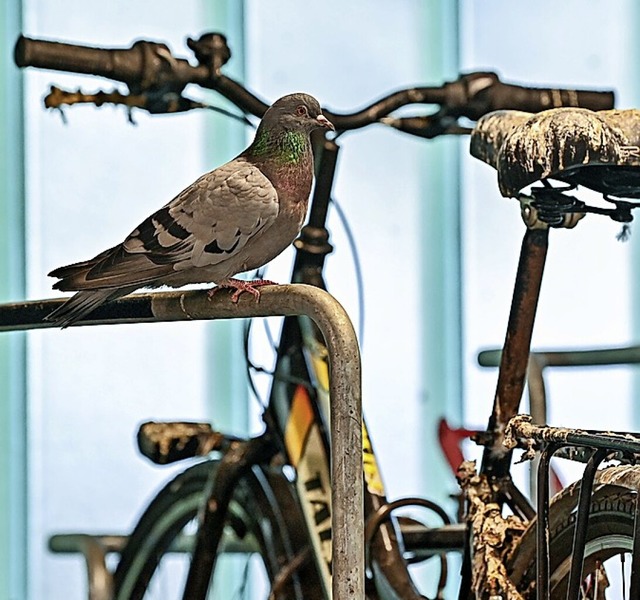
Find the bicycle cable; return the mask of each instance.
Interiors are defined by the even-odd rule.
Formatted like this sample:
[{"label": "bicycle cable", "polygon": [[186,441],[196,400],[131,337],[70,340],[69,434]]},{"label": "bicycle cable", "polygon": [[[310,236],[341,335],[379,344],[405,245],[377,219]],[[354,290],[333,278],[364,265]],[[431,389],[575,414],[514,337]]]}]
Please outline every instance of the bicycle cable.
[{"label": "bicycle cable", "polygon": [[333,195],[330,199],[331,204],[335,207],[338,217],[344,230],[351,253],[354,267],[356,282],[356,289],[359,315],[358,316],[358,335],[361,348],[363,347],[364,337],[365,310],[364,295],[364,281],[361,261],[354,235],[351,227],[344,211]]},{"label": "bicycle cable", "polygon": [[[344,231],[351,254],[355,272],[357,301],[359,314],[358,319],[358,335],[361,347],[363,345],[365,316],[364,287],[364,280],[361,260],[353,230],[346,215],[339,202],[332,196],[329,202],[335,207],[337,216]],[[263,409],[267,404],[259,392],[254,377],[254,373],[264,373],[272,377],[276,377],[275,372],[256,364],[250,357],[250,340],[253,320],[246,320],[244,331],[244,351],[247,374],[250,390]],[[278,347],[267,319],[262,319],[267,340],[273,351],[277,353]],[[264,278],[267,268],[267,266],[257,270],[255,274],[257,278]]]}]

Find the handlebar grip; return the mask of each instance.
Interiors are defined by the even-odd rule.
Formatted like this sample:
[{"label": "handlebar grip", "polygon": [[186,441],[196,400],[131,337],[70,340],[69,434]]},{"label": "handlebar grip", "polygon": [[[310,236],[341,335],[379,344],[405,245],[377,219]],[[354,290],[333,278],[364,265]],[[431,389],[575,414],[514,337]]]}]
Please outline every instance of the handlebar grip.
[{"label": "handlebar grip", "polygon": [[100,76],[124,82],[133,81],[140,72],[142,67],[142,57],[138,56],[129,49],[105,49],[65,43],[32,39],[20,35],[15,46],[14,57],[17,66],[22,67],[32,66],[38,68],[48,69]]},{"label": "handlebar grip", "polygon": [[[192,65],[187,59],[174,57],[166,44],[142,40],[135,41],[130,48],[108,49],[35,39],[19,36],[14,51],[15,64],[20,67],[32,67],[100,76],[127,84],[132,93],[143,93],[160,94],[162,101],[167,93],[181,94],[185,86],[191,83],[215,90],[245,111],[261,117],[268,106],[237,82],[218,71],[228,61],[231,55],[224,36],[218,33],[204,33],[198,40],[188,39],[187,44],[197,57],[198,65]],[[154,111],[147,107],[150,112],[170,112],[162,105],[161,109]]]},{"label": "handlebar grip", "polygon": [[515,85],[500,83],[492,90],[492,110],[507,109],[512,109],[530,112],[539,112],[547,109],[563,107],[580,107],[592,110],[605,110],[614,108],[614,93],[610,91],[599,91],[541,88],[528,88]]},{"label": "handlebar grip", "polygon": [[464,116],[475,121],[490,112],[498,110],[518,110],[535,113],[548,109],[563,107],[579,107],[595,110],[606,110],[614,107],[614,93],[610,91],[577,90],[529,87],[501,82],[496,73],[490,72],[474,72],[462,75],[459,79],[444,86],[447,93],[447,99],[444,104],[446,113],[455,117]]}]

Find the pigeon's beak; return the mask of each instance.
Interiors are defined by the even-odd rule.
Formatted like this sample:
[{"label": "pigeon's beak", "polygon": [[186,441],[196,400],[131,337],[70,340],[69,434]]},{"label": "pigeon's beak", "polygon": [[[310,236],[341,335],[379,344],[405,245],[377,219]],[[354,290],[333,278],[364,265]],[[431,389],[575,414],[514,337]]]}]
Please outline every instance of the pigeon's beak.
[{"label": "pigeon's beak", "polygon": [[333,131],[335,131],[335,127],[334,126],[324,115],[321,114],[316,117],[316,120],[320,126],[329,129]]}]

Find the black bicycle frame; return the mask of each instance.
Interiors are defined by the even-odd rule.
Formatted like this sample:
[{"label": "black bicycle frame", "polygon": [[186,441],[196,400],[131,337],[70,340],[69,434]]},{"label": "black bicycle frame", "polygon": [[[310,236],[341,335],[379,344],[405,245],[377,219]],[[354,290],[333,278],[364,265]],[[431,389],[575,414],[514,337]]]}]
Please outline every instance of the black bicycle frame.
[{"label": "black bicycle frame", "polygon": [[[203,504],[209,508],[201,514],[197,548],[193,555],[184,597],[193,600],[204,600],[222,533],[225,511],[221,509],[228,503],[233,485],[246,469],[269,461],[275,449],[280,450],[290,461],[284,441],[296,394],[302,387],[310,396],[314,423],[319,427],[327,463],[330,452],[329,430],[316,395],[318,383],[303,349],[313,345],[323,346],[322,338],[308,319],[295,317],[284,317],[268,405],[263,415],[267,428],[267,445],[262,439],[260,452],[243,451],[242,460],[231,459],[235,465],[223,482],[215,483],[209,493],[214,502]],[[295,243],[296,252],[291,281],[313,285],[325,289],[323,270],[326,257],[332,250],[326,225],[339,152],[338,143],[319,132],[313,139],[316,174],[308,221]],[[408,572],[398,539],[397,523],[388,517],[381,522],[370,544],[370,562],[378,577],[383,577],[394,592],[394,598],[405,600],[418,600],[423,598],[416,589]],[[386,497],[378,491],[373,493],[370,486],[364,485],[365,516],[371,516],[388,503]],[[330,523],[330,504],[314,499],[314,505],[322,514],[322,523]],[[327,542],[331,536],[330,528],[325,527],[319,536]],[[374,455],[367,437],[368,445],[365,449],[365,455]],[[382,541],[385,537],[391,545],[383,546]],[[318,532],[309,531],[310,538]]]},{"label": "black bicycle frame", "polygon": [[[332,250],[326,225],[340,147],[335,140],[328,139],[323,132],[319,132],[313,143],[316,160],[316,181],[307,224],[295,244],[296,252],[291,281],[295,283],[304,283],[326,288],[323,276],[325,259]],[[297,382],[305,381],[313,391],[318,387],[309,368],[308,359],[303,354],[303,349],[310,345],[307,336],[313,335],[315,344],[322,344],[322,340],[310,321],[303,318],[285,318],[278,353],[278,360],[267,412],[282,433],[291,409],[291,401]],[[422,598],[408,573],[398,539],[397,523],[390,519],[385,519],[370,543],[369,554],[371,563],[376,565],[376,576],[385,578],[398,597],[407,600]],[[387,504],[387,499],[380,490],[372,491],[372,487],[365,479],[364,496],[366,519]],[[365,434],[364,462],[371,464],[373,452],[369,438]],[[313,402],[316,418],[324,422],[318,403]],[[329,432],[325,425],[323,440],[327,443],[326,451],[328,456]],[[385,537],[389,543],[385,548],[381,542]]]}]

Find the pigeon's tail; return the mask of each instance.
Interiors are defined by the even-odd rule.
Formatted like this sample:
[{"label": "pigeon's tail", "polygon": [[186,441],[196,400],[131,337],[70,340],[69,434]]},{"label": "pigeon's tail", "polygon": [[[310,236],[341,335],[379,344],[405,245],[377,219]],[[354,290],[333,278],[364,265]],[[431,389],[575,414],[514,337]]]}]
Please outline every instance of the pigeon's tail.
[{"label": "pigeon's tail", "polygon": [[106,302],[127,294],[135,288],[110,288],[98,290],[79,291],[61,306],[45,317],[46,321],[54,323],[62,328],[66,328],[90,313],[98,307]]},{"label": "pigeon's tail", "polygon": [[[53,288],[62,291],[78,291],[84,289],[99,289],[99,284],[88,285],[87,278],[92,268],[98,265],[115,250],[111,249],[89,260],[59,267],[50,272],[48,275],[59,279],[53,286]],[[103,285],[102,289],[109,287]]]}]

